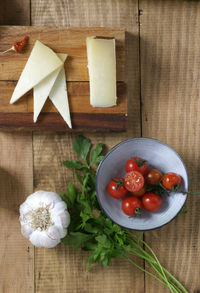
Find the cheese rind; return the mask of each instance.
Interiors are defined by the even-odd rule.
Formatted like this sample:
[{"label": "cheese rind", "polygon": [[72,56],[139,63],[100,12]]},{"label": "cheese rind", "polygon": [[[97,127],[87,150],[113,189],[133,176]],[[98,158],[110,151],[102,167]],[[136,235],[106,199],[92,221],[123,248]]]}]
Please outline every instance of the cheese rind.
[{"label": "cheese rind", "polygon": [[69,128],[72,128],[70,114],[68,98],[67,92],[66,79],[65,74],[64,67],[62,67],[54,84],[49,95],[49,97],[52,102],[57,109],[58,111],[66,122],[68,124]]},{"label": "cheese rind", "polygon": [[86,40],[87,47],[88,65],[89,74],[90,82],[90,104],[94,107],[110,107],[116,105],[117,96],[116,93],[116,66],[115,43],[115,39],[107,39],[92,37],[88,37]]},{"label": "cheese rind", "polygon": [[49,48],[37,40],[34,46],[27,62],[22,72],[14,91],[10,101],[11,104],[15,102],[27,92],[35,86],[50,74],[63,65],[63,63],[53,51]]},{"label": "cheese rind", "polygon": [[[49,75],[44,79],[37,85],[35,86],[33,91],[34,105],[34,122],[36,122],[39,115],[45,103],[54,84],[62,67],[60,68],[59,66],[59,68]],[[63,63],[64,63],[67,57],[67,54],[63,54],[59,53],[57,55]]]}]

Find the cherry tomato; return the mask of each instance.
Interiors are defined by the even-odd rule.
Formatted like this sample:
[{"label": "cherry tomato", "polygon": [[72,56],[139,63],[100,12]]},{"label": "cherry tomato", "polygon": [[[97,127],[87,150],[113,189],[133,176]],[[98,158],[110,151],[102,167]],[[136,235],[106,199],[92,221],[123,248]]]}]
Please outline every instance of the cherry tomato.
[{"label": "cherry tomato", "polygon": [[145,209],[149,211],[154,212],[160,209],[160,208],[162,204],[162,198],[158,195],[154,193],[150,192],[146,193],[142,198],[142,203]]},{"label": "cherry tomato", "polygon": [[138,191],[144,187],[144,178],[142,174],[137,171],[133,171],[126,173],[126,174],[124,178],[124,185],[127,190],[131,192],[133,192]]},{"label": "cherry tomato", "polygon": [[132,193],[134,196],[139,197],[143,196],[146,192],[146,190],[144,186],[143,188],[138,191]]},{"label": "cherry tomato", "polygon": [[128,191],[124,186],[124,179],[122,178],[114,178],[113,181],[112,179],[108,185],[107,189],[109,194],[114,198],[119,199],[125,197],[127,195]]},{"label": "cherry tomato", "polygon": [[163,178],[162,181],[163,186],[167,189],[170,190],[174,187],[172,186],[178,185],[180,186],[181,185],[181,181],[182,181],[180,176],[178,174],[171,172],[167,173],[166,173]]},{"label": "cherry tomato", "polygon": [[156,169],[151,169],[147,175],[146,180],[148,185],[154,186],[157,184],[153,182],[157,182],[161,181],[161,180],[163,176],[162,172],[160,170]]},{"label": "cherry tomato", "polygon": [[146,161],[138,157],[133,157],[127,161],[126,164],[126,171],[128,172],[132,171],[136,171],[140,172],[143,176],[146,176],[148,172],[148,167]]},{"label": "cherry tomato", "polygon": [[125,198],[122,202],[122,209],[125,214],[129,216],[133,216],[139,214],[140,214],[140,210],[142,209],[142,204],[141,200],[137,197],[132,196],[130,197]]}]

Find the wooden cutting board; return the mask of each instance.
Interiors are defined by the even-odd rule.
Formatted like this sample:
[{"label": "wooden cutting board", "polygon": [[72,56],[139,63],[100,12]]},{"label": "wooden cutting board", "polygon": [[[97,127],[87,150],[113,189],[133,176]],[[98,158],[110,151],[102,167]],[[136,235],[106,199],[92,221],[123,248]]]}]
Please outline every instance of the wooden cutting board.
[{"label": "wooden cutting board", "polygon": [[[6,129],[49,130],[67,131],[126,131],[127,109],[127,101],[125,79],[125,30],[118,28],[75,28],[53,27],[10,26],[0,26],[0,52],[6,50],[12,46],[13,42],[21,40],[25,35],[29,35],[29,42],[24,52],[20,54],[13,51],[0,55],[0,129]],[[39,40],[51,48],[57,53],[67,53],[68,57],[65,63],[65,68],[72,124],[73,129],[70,130],[67,125],[49,99],[46,103],[40,115],[37,123],[33,123],[33,94],[32,90],[25,95],[19,101],[12,105],[8,104],[15,86],[24,67],[36,40]],[[94,108],[90,105],[89,98],[89,79],[87,67],[86,42],[85,44],[86,37],[95,35],[106,37],[114,37],[116,41],[117,75],[117,98],[118,96],[117,106],[109,108]]]}]

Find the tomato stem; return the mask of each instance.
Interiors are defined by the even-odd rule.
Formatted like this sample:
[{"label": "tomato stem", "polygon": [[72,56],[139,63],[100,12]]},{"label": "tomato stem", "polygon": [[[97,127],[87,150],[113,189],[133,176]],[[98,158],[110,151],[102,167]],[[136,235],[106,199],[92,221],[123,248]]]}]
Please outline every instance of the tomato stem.
[{"label": "tomato stem", "polygon": [[113,180],[116,184],[115,190],[116,188],[116,190],[120,187],[124,185],[124,183],[123,179],[115,180],[114,178]]},{"label": "tomato stem", "polygon": [[131,159],[136,162],[136,163],[138,167],[142,167],[146,161],[147,160],[141,159],[137,159],[132,157]]},{"label": "tomato stem", "polygon": [[134,216],[141,215],[141,209],[140,208],[136,208],[135,211]]}]

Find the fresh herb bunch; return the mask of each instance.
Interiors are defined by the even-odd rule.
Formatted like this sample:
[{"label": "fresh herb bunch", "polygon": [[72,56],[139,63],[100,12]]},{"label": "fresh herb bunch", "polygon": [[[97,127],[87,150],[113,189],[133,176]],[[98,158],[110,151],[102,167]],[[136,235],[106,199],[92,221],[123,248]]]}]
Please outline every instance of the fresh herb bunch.
[{"label": "fresh herb bunch", "polygon": [[[72,170],[75,174],[81,186],[78,190],[73,183],[69,181],[65,194],[60,194],[61,198],[66,202],[71,216],[71,222],[68,229],[69,233],[66,237],[62,239],[62,242],[71,245],[76,249],[80,247],[84,250],[91,251],[89,258],[89,269],[93,263],[100,262],[105,266],[109,265],[112,258],[119,257],[125,259],[138,268],[151,276],[169,288],[170,292],[179,293],[183,292],[186,293],[188,292],[161,264],[153,251],[146,242],[143,241],[143,235],[137,236],[128,230],[122,228],[110,220],[102,211],[97,201],[95,184],[96,178],[96,171],[95,165],[99,164],[103,157],[102,154],[103,145],[99,144],[91,150],[91,142],[86,138],[79,135],[73,145],[74,150],[82,160],[82,162],[75,160],[63,162],[63,165]],[[144,260],[152,267],[152,272],[148,271],[139,265],[133,260],[133,256]]]}]

